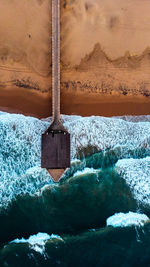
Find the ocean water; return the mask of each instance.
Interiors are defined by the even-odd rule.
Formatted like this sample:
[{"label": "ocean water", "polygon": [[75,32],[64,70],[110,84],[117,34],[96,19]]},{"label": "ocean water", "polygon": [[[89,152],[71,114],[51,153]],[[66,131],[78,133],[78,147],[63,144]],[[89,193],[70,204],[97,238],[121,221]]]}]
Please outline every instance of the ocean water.
[{"label": "ocean water", "polygon": [[79,266],[99,266],[150,266],[150,260],[150,142],[150,116],[130,116],[109,118],[94,116],[89,117],[71,116],[61,116],[64,124],[71,134],[71,167],[67,170],[58,184],[54,183],[46,170],[40,168],[41,148],[41,135],[48,126],[51,118],[40,120],[18,114],[11,114],[4,112],[0,112],[0,242],[0,267],[7,266],[13,267],[48,266],[59,266],[64,267]]}]

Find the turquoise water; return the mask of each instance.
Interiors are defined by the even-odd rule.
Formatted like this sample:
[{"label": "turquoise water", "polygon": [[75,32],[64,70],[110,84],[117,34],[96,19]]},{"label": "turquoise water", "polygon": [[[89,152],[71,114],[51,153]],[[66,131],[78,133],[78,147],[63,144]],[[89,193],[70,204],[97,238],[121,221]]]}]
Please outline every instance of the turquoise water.
[{"label": "turquoise water", "polygon": [[[58,184],[54,184],[47,171],[40,168],[41,146],[41,134],[49,125],[48,120],[42,120],[17,114],[11,114],[0,112],[0,119],[0,239],[0,267],[6,266],[15,267],[38,266],[107,266],[150,266],[150,224],[148,219],[150,217],[150,116],[117,118],[66,116],[62,117],[66,128],[71,132],[71,168],[67,170]],[[108,218],[117,213],[121,213],[113,218],[111,227],[106,223]],[[139,221],[139,214],[145,214],[145,220]],[[119,216],[119,221],[116,221],[117,216]]]}]

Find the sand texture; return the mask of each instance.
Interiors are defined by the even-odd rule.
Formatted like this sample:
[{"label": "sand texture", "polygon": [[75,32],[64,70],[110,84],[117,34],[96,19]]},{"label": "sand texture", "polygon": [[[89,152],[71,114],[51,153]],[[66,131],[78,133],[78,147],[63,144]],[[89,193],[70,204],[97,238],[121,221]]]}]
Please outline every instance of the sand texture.
[{"label": "sand texture", "polygon": [[[129,0],[125,1],[121,0],[99,0],[61,0],[61,113],[70,114],[78,114],[86,116],[93,115],[101,115],[105,116],[130,114],[135,115],[150,113],[150,86],[150,37],[149,33],[150,29],[150,23],[149,19],[150,9],[150,3],[146,0]],[[1,0],[0,5],[0,76],[0,109],[5,110],[19,112],[26,114],[34,115],[38,117],[45,117],[51,114],[51,28],[51,1],[45,0],[33,0],[29,1],[25,0],[20,1],[16,0]]]}]

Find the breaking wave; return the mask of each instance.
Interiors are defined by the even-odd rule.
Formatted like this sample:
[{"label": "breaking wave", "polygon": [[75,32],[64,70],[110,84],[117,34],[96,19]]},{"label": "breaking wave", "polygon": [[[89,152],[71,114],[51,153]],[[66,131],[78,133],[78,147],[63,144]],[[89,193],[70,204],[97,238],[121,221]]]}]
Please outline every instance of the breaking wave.
[{"label": "breaking wave", "polygon": [[[135,229],[134,223],[144,230],[139,231],[149,232],[150,202],[150,183],[149,179],[150,163],[150,123],[149,116],[130,117],[114,117],[110,118],[100,117],[61,116],[64,124],[71,134],[71,167],[67,170],[58,184],[54,184],[47,171],[40,168],[41,150],[41,135],[49,125],[51,118],[42,120],[17,114],[9,114],[5,112],[0,112],[0,230],[0,241],[2,249],[0,251],[0,266],[19,266],[22,254],[26,259],[25,264],[20,266],[34,266],[46,266],[51,258],[51,266],[72,266],[71,256],[64,257],[64,249],[72,255],[74,246],[79,244],[88,251],[95,241],[99,244],[99,249],[104,241],[105,237],[116,236],[120,251],[126,248],[125,235],[134,243],[133,252],[143,249],[137,240],[137,229]],[[90,265],[94,258],[92,250],[91,258],[83,264],[83,258],[80,253],[76,255],[77,259],[82,258],[82,266],[100,266],[98,265]],[[118,218],[128,226],[118,231]],[[106,225],[106,221],[114,215],[111,225],[116,225],[115,229]],[[106,266],[100,257],[96,253],[97,263]],[[145,218],[142,226],[136,214],[140,214],[141,219]],[[149,244],[144,233],[140,239]],[[112,249],[112,255],[117,253],[111,241]],[[111,260],[104,257],[106,263],[110,264]],[[128,221],[132,222],[129,230]],[[20,256],[13,258],[14,253]],[[115,264],[121,264],[118,259]],[[108,250],[109,243],[105,243]],[[122,239],[119,239],[119,232]],[[124,217],[124,213],[129,215]],[[101,248],[105,256],[105,251]]]}]

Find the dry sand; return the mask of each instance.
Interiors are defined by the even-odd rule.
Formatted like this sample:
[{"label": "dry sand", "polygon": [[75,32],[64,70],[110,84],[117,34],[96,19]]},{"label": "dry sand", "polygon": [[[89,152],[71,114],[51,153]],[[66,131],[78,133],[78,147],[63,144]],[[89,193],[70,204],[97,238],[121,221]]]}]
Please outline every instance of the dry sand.
[{"label": "dry sand", "polygon": [[78,0],[61,0],[62,6],[62,30],[61,35],[62,41],[61,45],[63,62],[67,64],[76,65],[80,64],[81,59],[83,58],[92,51],[95,44],[100,43],[103,51],[112,59],[116,59],[119,57],[123,56],[126,51],[130,51],[131,55],[139,55],[144,51],[146,47],[150,46],[150,22],[149,18],[150,10],[150,4],[149,0]]},{"label": "dry sand", "polygon": [[[150,22],[149,18],[150,10],[150,2],[147,0],[113,0],[65,0],[61,0],[61,113],[68,114],[78,114],[86,116],[93,115],[101,115],[106,116],[132,114],[133,115],[150,114],[150,34]],[[49,0],[24,0],[20,1],[16,0],[0,0],[0,43],[0,109],[12,112],[17,112],[40,117],[45,117],[51,115],[51,4]]]}]

